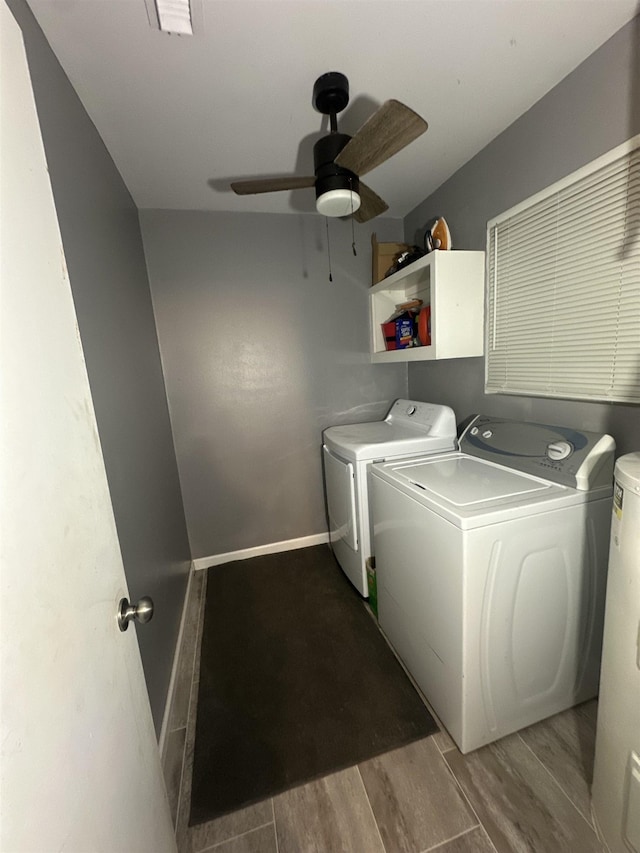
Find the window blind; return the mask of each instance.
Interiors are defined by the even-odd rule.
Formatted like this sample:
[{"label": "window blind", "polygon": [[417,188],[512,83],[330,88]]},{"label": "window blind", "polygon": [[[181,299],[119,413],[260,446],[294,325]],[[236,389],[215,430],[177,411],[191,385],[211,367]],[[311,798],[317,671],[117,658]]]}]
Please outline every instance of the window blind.
[{"label": "window blind", "polygon": [[486,375],[486,393],[500,393],[640,403],[640,135],[553,186],[487,223],[487,276]]}]

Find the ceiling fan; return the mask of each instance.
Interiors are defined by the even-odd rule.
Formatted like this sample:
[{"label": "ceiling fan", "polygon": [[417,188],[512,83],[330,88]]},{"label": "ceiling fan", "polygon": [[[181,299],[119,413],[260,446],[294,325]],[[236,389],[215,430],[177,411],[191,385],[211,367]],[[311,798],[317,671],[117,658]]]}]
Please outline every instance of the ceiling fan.
[{"label": "ceiling fan", "polygon": [[316,110],[330,118],[330,132],[314,144],[314,175],[307,177],[290,176],[232,182],[231,187],[235,193],[241,195],[273,192],[315,187],[317,211],[323,215],[336,217],[352,215],[359,222],[365,222],[386,211],[389,207],[377,194],[362,182],[360,178],[396,154],[427,130],[428,125],[418,114],[397,100],[388,100],[363,124],[353,137],[337,131],[337,114],[345,109],[349,101],[349,85],[346,76],[338,72],[329,72],[316,79],[313,90],[313,105]]}]

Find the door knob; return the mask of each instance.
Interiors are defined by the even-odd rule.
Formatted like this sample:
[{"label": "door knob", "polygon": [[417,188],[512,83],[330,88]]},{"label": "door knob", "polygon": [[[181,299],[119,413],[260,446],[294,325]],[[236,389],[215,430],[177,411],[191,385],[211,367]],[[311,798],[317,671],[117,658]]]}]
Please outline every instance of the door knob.
[{"label": "door knob", "polygon": [[118,625],[121,631],[126,631],[130,621],[135,620],[144,625],[151,620],[154,610],[153,600],[149,596],[144,596],[135,604],[130,604],[127,598],[123,598],[120,600],[117,617]]}]

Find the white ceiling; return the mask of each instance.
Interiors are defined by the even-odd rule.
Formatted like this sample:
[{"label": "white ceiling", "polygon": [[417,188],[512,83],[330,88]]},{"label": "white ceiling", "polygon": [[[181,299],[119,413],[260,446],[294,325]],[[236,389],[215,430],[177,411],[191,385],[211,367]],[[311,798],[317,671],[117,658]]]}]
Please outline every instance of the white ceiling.
[{"label": "white ceiling", "polygon": [[351,135],[385,99],[396,98],[413,108],[430,123],[427,133],[367,176],[366,183],[389,203],[391,216],[404,216],[636,14],[638,0],[195,0],[193,37],[168,35],[150,27],[145,0],[27,0],[111,154],[138,207],[238,211],[293,212],[314,210],[313,189],[237,198],[228,188],[230,179],[313,174],[312,145],[327,121],[311,107],[313,81],[325,71],[342,71],[350,80],[351,102],[338,125]]}]

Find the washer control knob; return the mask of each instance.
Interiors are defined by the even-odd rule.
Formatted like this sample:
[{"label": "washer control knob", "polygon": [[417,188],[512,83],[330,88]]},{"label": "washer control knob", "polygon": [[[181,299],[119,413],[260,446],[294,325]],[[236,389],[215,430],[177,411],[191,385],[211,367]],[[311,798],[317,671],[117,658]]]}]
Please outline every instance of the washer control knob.
[{"label": "washer control knob", "polygon": [[492,430],[488,429],[484,431],[483,430],[482,437],[487,439],[492,437],[493,433]]},{"label": "washer control knob", "polygon": [[470,432],[470,434],[474,436],[478,434],[479,432],[479,431],[478,427],[473,427]]},{"label": "washer control knob", "polygon": [[548,458],[555,461],[560,461],[570,456],[573,451],[572,445],[567,441],[559,441],[548,444],[546,451]]},{"label": "washer control knob", "polygon": [[412,405],[407,408],[406,413],[409,416],[414,415],[417,409],[416,405]]}]

